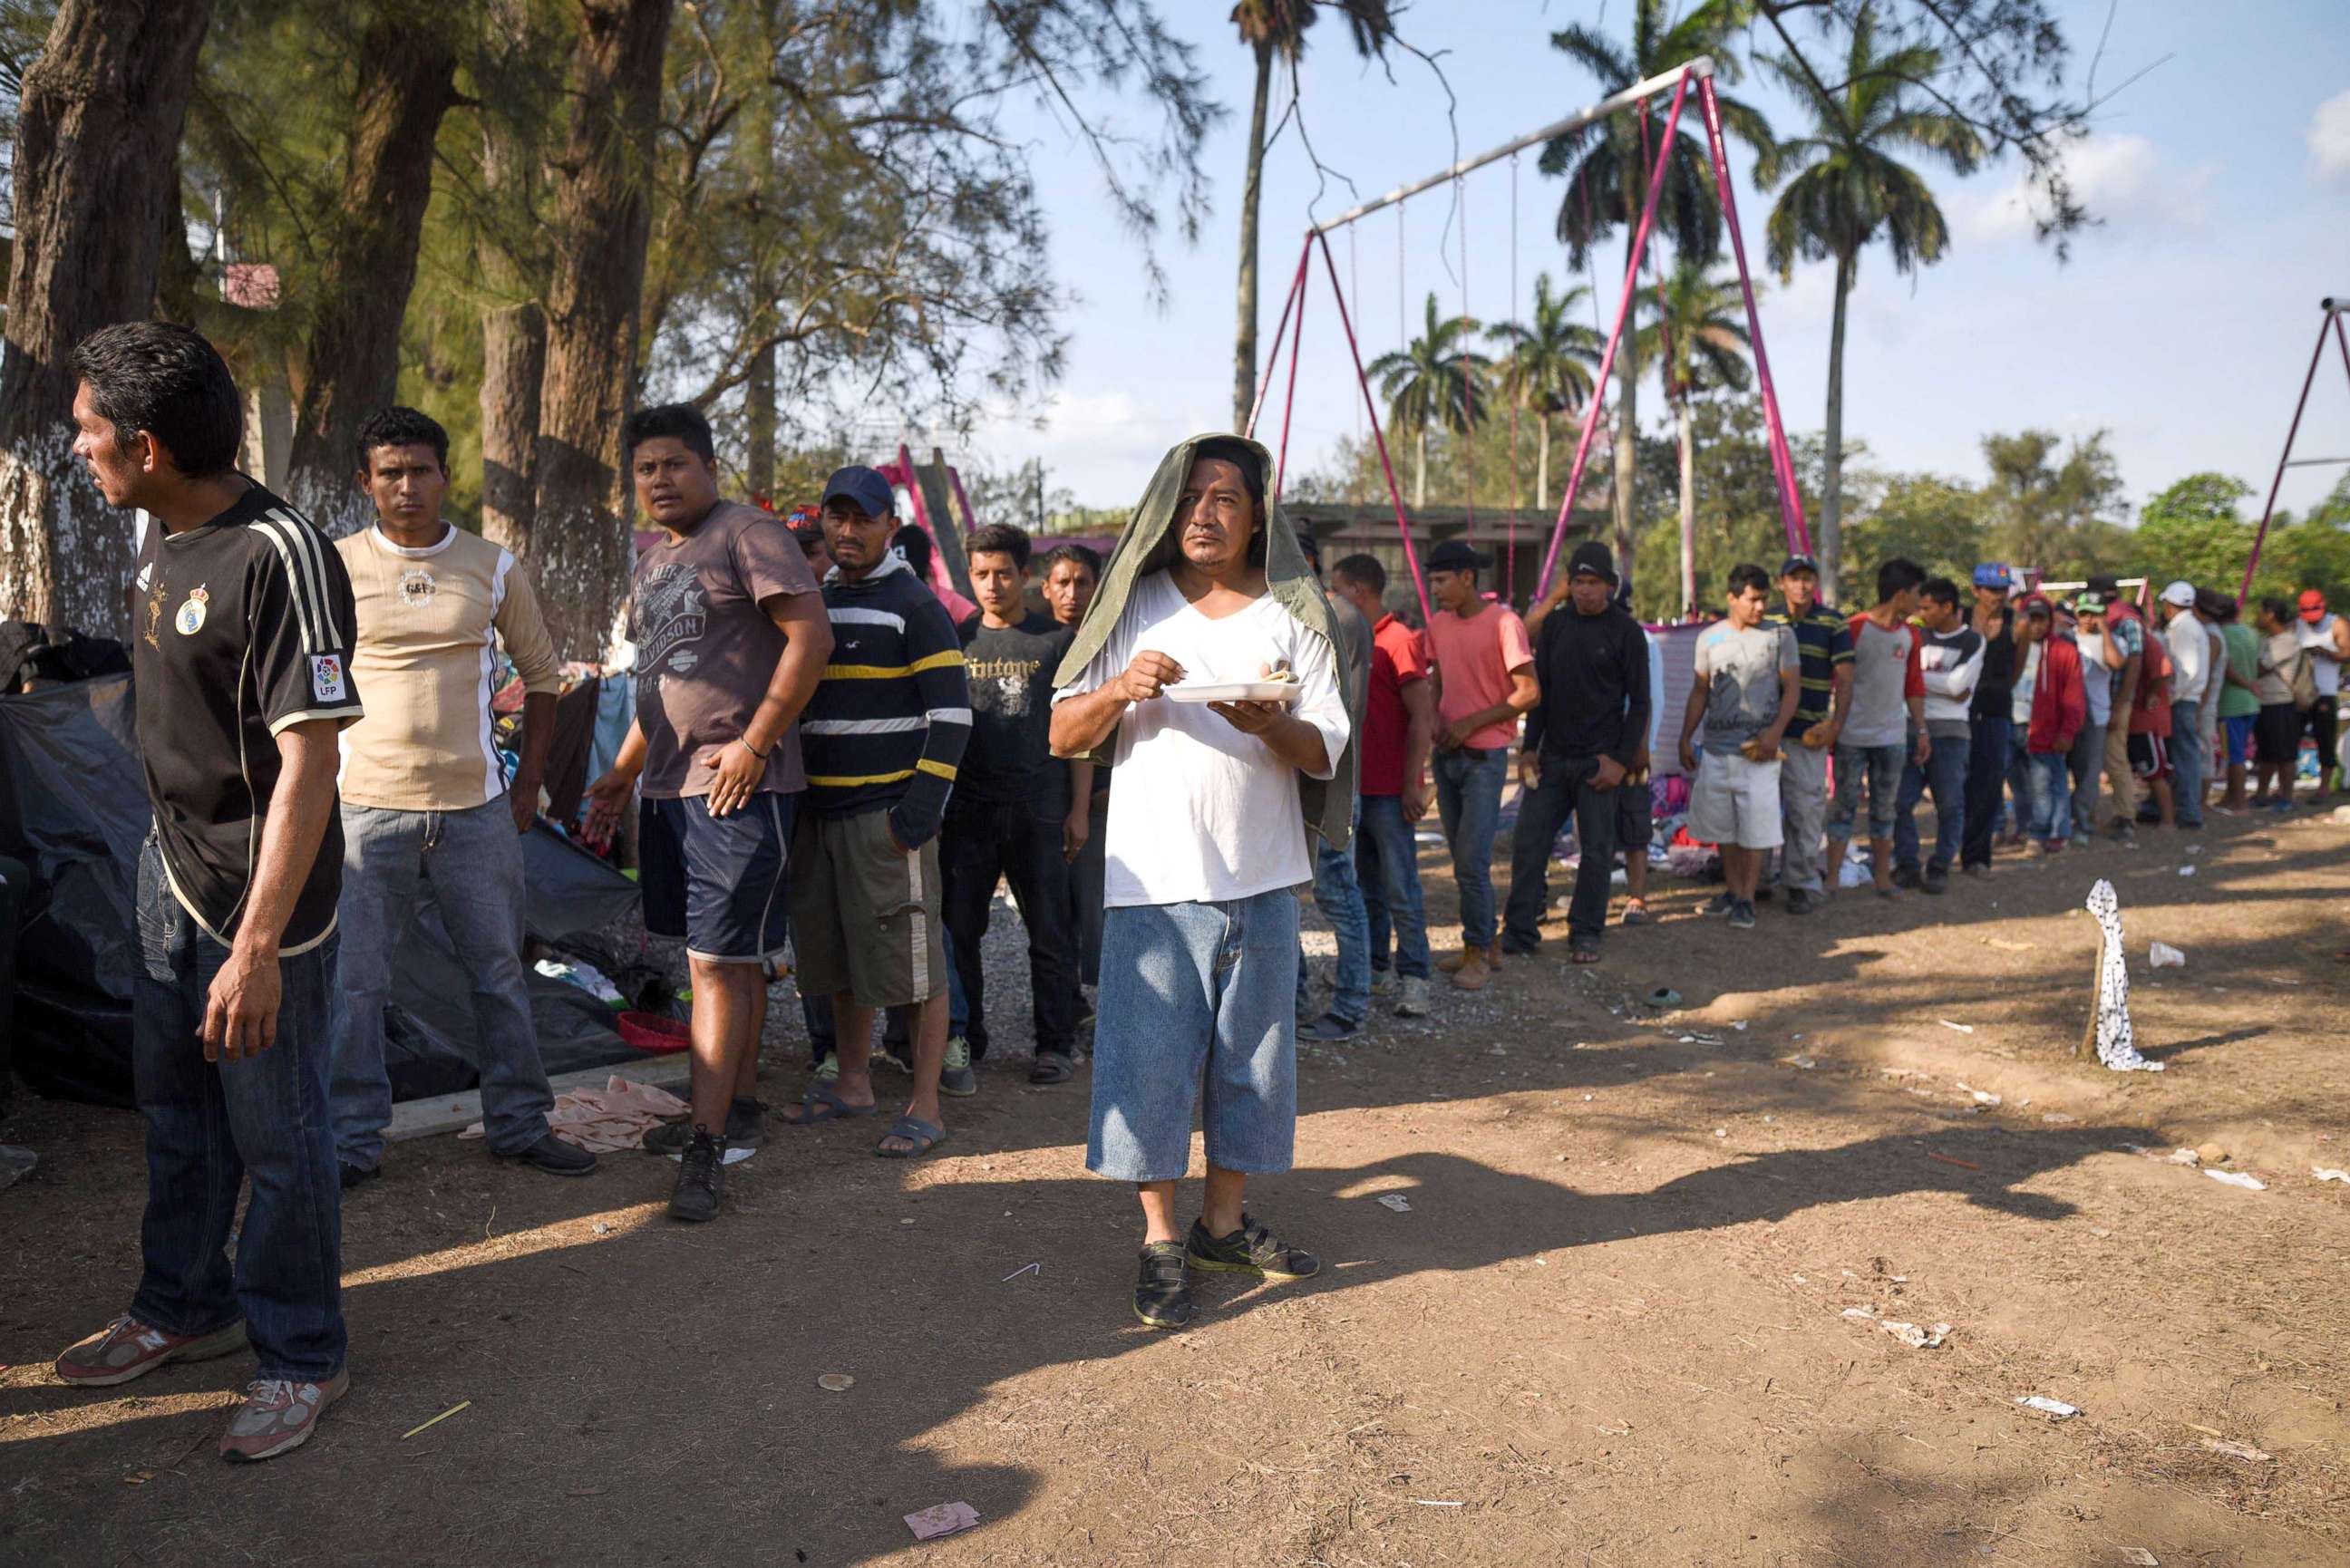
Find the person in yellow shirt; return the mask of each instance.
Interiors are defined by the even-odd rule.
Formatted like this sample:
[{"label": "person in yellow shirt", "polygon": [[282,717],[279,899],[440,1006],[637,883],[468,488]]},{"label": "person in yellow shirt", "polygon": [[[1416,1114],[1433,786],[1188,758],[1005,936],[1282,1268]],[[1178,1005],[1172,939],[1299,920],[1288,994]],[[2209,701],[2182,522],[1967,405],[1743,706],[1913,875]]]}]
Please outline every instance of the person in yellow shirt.
[{"label": "person in yellow shirt", "polygon": [[[369,690],[366,716],[342,733],[341,808],[345,868],[340,907],[343,1023],[336,1045],[329,1101],[344,1189],[378,1176],[392,1097],[383,1054],[383,1010],[390,992],[394,953],[429,883],[460,962],[467,966],[483,1056],[481,1088],[487,1141],[494,1154],[555,1175],[583,1176],[595,1169],[594,1156],[553,1136],[546,1117],[553,1099],[536,1041],[521,965],[525,879],[521,836],[534,822],[559,683],[558,663],[528,576],[508,551],[443,519],[448,436],[437,421],[412,409],[394,407],[373,415],[360,427],[359,482],[376,506],[376,524],[336,544],[352,581],[359,622],[352,672]],[[502,647],[525,689],[520,764],[510,785],[493,739],[489,701],[498,684]]]}]

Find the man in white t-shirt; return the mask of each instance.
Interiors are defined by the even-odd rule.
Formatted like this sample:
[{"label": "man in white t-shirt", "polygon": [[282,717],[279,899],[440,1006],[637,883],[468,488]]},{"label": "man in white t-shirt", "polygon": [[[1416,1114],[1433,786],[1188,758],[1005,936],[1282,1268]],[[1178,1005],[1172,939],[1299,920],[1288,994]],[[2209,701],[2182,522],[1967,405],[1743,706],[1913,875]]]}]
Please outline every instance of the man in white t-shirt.
[{"label": "man in white t-shirt", "polygon": [[2350,658],[2350,623],[2328,610],[2323,592],[2314,588],[2302,591],[2297,599],[2298,624],[2293,628],[2297,644],[2306,657],[2317,700],[2303,711],[2303,723],[2316,743],[2322,796],[2340,787],[2343,783],[2336,735],[2342,661]]},{"label": "man in white t-shirt", "polygon": [[[1315,1255],[1283,1244],[1243,1209],[1247,1177],[1288,1170],[1295,1146],[1298,889],[1314,879],[1310,831],[1344,849],[1351,823],[1349,791],[1312,786],[1337,777],[1350,735],[1329,608],[1284,521],[1264,498],[1269,454],[1254,441],[1202,436],[1170,452],[1119,542],[1060,673],[1050,739],[1058,756],[1106,755],[1118,769],[1107,824],[1104,933],[1087,1164],[1097,1174],[1138,1184],[1146,1229],[1133,1310],[1149,1327],[1181,1328],[1194,1314],[1186,1266],[1290,1281],[1319,1272]],[[1174,1225],[1174,1186],[1187,1171],[1193,1112],[1203,1101],[1207,1169],[1202,1214],[1183,1241]],[[1296,687],[1295,701],[1187,700],[1201,687],[1259,680],[1269,675]]]}]

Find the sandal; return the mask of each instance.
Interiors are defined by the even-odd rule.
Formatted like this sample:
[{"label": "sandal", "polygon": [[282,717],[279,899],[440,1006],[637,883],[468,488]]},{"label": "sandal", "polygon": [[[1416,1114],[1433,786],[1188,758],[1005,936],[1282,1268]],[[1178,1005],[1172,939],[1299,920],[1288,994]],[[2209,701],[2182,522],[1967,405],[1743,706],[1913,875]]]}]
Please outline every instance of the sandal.
[{"label": "sandal", "polygon": [[908,1113],[901,1116],[884,1136],[884,1140],[889,1137],[904,1138],[915,1144],[912,1149],[890,1149],[877,1144],[874,1152],[879,1158],[911,1159],[926,1155],[948,1138],[947,1130]]},{"label": "sandal", "polygon": [[806,1091],[799,1105],[800,1116],[779,1115],[774,1119],[780,1125],[790,1127],[812,1127],[837,1120],[868,1117],[878,1115],[879,1104],[859,1106],[847,1101],[828,1084],[818,1082]]},{"label": "sandal", "polygon": [[1602,953],[1598,941],[1587,940],[1574,941],[1571,948],[1571,961],[1576,965],[1590,965],[1601,962]]},{"label": "sandal", "polygon": [[1049,1085],[1067,1082],[1074,1075],[1074,1064],[1067,1054],[1050,1051],[1037,1051],[1027,1081],[1033,1085]]},{"label": "sandal", "polygon": [[1647,907],[1643,899],[1629,899],[1618,922],[1627,927],[1641,926],[1652,923],[1654,918]]}]

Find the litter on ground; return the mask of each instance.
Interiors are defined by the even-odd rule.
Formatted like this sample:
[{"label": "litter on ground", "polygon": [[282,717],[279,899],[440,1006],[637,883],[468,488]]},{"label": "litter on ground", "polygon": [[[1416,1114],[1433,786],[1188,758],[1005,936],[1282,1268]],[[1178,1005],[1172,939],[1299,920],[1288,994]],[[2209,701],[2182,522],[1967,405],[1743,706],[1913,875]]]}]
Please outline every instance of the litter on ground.
[{"label": "litter on ground", "polygon": [[916,1540],[930,1540],[973,1528],[979,1521],[979,1514],[967,1501],[956,1501],[936,1505],[919,1512],[902,1516]]},{"label": "litter on ground", "polygon": [[2019,1405],[2048,1415],[2059,1420],[2079,1416],[2080,1408],[2058,1400],[2041,1396],[2019,1397],[2015,1402]]},{"label": "litter on ground", "polygon": [[2210,1179],[2230,1186],[2249,1190],[2258,1191],[2266,1189],[2266,1184],[2252,1176],[2242,1172],[2216,1170],[2206,1168],[2203,1173]]}]

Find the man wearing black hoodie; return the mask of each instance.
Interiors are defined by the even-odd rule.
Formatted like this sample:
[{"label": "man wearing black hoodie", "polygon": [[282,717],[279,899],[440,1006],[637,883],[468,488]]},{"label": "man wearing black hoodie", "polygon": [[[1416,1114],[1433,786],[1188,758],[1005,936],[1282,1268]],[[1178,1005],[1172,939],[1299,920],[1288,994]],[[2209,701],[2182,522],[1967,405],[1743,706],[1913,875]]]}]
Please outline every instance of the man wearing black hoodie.
[{"label": "man wearing black hoodie", "polygon": [[1597,962],[1607,908],[1616,833],[1616,790],[1647,771],[1650,705],[1649,664],[1645,634],[1634,618],[1615,600],[1617,576],[1609,548],[1597,541],[1578,544],[1568,563],[1569,607],[1542,621],[1534,662],[1542,698],[1526,717],[1520,766],[1525,790],[1513,838],[1512,877],[1502,944],[1505,953],[1532,953],[1540,944],[1539,923],[1548,902],[1547,866],[1555,841],[1570,814],[1576,819],[1580,856],[1569,921],[1572,957],[1576,963]]}]

